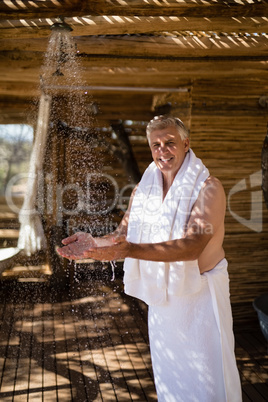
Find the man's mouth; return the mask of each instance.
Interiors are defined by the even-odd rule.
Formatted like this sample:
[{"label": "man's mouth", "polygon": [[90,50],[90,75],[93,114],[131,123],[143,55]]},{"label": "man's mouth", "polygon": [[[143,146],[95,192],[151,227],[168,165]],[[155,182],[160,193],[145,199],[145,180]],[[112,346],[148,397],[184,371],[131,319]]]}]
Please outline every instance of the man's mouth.
[{"label": "man's mouth", "polygon": [[174,158],[172,157],[168,158],[159,158],[160,161],[166,163],[164,162],[168,162]]}]

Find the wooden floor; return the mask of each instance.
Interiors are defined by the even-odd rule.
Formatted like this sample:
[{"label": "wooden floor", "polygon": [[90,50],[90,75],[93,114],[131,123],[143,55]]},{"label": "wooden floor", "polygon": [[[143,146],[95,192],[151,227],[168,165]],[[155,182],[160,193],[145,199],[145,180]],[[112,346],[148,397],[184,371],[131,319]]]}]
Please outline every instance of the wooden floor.
[{"label": "wooden floor", "polygon": [[[156,401],[148,343],[145,306],[123,294],[121,277],[111,281],[111,272],[99,270],[76,273],[69,287],[52,286],[48,283],[32,282],[27,279],[0,281],[1,324],[0,333],[0,401],[75,401],[79,402],[94,401]],[[268,365],[267,346],[257,324],[246,330],[238,327],[236,331],[236,353],[243,389],[243,400],[255,402],[268,401]]]}]

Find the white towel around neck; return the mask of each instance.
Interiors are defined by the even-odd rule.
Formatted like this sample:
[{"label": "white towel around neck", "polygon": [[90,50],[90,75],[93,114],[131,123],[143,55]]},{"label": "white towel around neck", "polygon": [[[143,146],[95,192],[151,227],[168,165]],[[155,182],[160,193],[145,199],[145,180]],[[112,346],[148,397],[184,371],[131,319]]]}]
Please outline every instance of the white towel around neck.
[{"label": "white towel around neck", "polygon": [[[144,173],[134,196],[129,218],[127,240],[133,243],[156,243],[183,238],[192,208],[205,181],[209,176],[209,171],[190,148],[163,202],[163,188],[161,171],[156,166],[153,161]],[[158,262],[126,258],[124,265],[124,281],[125,293],[138,298],[150,305],[159,305],[165,302],[168,294],[179,296],[198,292],[201,286],[201,279],[197,261]]]}]

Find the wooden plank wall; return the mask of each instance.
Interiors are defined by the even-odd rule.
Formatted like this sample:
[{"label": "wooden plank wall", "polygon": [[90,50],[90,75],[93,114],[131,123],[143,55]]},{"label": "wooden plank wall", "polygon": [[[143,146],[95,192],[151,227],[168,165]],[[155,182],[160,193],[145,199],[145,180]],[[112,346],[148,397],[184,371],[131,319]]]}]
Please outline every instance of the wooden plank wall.
[{"label": "wooden plank wall", "polygon": [[[226,215],[226,233],[224,246],[229,264],[231,299],[233,307],[234,323],[238,325],[242,321],[249,324],[256,319],[256,314],[252,306],[252,302],[257,295],[268,291],[268,212],[264,203],[260,185],[260,176],[252,176],[261,170],[261,151],[266,132],[268,117],[267,109],[262,108],[258,102],[260,96],[266,94],[268,90],[268,81],[259,79],[241,80],[233,79],[216,81],[211,79],[211,81],[199,81],[194,84],[193,89],[192,121],[191,132],[191,145],[196,152],[204,161],[210,170],[211,174],[219,178],[222,182],[228,199]],[[259,218],[250,223],[251,212],[259,215]],[[231,191],[236,184],[239,191],[230,195]]]}]

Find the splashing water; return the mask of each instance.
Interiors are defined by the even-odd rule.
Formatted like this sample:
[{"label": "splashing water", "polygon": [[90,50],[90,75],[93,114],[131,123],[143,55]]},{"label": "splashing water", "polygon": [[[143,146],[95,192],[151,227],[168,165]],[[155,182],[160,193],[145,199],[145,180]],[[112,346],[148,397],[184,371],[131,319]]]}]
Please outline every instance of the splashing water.
[{"label": "splashing water", "polygon": [[[69,126],[76,127],[88,127],[93,126],[94,120],[94,116],[93,111],[89,110],[89,106],[93,101],[92,95],[83,89],[87,86],[82,78],[82,68],[77,56],[76,46],[70,32],[62,30],[53,30],[50,37],[47,50],[41,70],[41,86],[45,92],[57,96],[60,103],[64,104],[64,110],[56,110],[57,115],[51,117],[55,119],[65,121]],[[65,113],[61,116],[61,111]]]},{"label": "splashing water", "polygon": [[23,249],[27,256],[30,256],[40,250],[46,248],[46,241],[40,217],[35,208],[38,186],[38,176],[42,170],[42,166],[44,157],[44,151],[47,139],[48,124],[51,101],[51,97],[42,93],[39,104],[38,122],[29,167],[27,186],[27,190],[25,194],[24,202],[19,214],[20,228],[18,243],[18,248]]},{"label": "splashing water", "polygon": [[[42,80],[41,85],[44,91],[52,96],[52,103],[50,119],[50,135],[48,140],[51,144],[50,148],[59,149],[59,154],[52,156],[49,149],[46,155],[46,176],[51,177],[50,184],[59,188],[47,192],[51,205],[61,192],[65,198],[60,198],[61,205],[57,205],[57,226],[63,225],[68,219],[66,236],[80,230],[94,232],[91,226],[100,226],[94,212],[99,210],[95,206],[99,201],[100,197],[95,196],[94,179],[101,173],[103,164],[101,151],[99,145],[100,140],[95,113],[91,106],[93,101],[92,94],[84,90],[86,85],[83,79],[83,70],[77,56],[76,46],[70,32],[65,30],[52,30],[42,69]],[[82,215],[91,215],[90,224],[87,218],[83,219]],[[63,218],[58,219],[58,215]]]},{"label": "splashing water", "polygon": [[74,79],[76,84],[78,84],[79,78],[77,74],[77,63],[75,49],[75,44],[72,37],[69,32],[65,31],[56,30],[51,33],[46,53],[45,55],[44,62],[41,71],[43,80],[46,85],[57,85],[60,81],[56,78],[64,76],[66,80],[65,83],[71,86],[73,85]]},{"label": "splashing water", "polygon": [[75,260],[74,263],[74,271],[73,269],[74,275],[74,281],[77,283],[79,283],[79,280],[77,276],[77,264]]},{"label": "splashing water", "polygon": [[[44,118],[46,118],[46,146],[42,147],[44,153],[43,174],[41,184],[43,188],[35,197],[45,197],[39,204],[42,205],[41,218],[45,225],[46,234],[52,254],[55,247],[55,242],[60,242],[62,238],[68,236],[77,231],[87,231],[96,236],[100,236],[110,231],[110,219],[108,214],[99,213],[107,208],[106,196],[109,192],[106,179],[101,176],[103,164],[103,149],[95,113],[92,107],[93,97],[87,89],[89,84],[83,81],[83,69],[77,56],[76,46],[70,32],[62,30],[56,30],[51,32],[47,49],[41,69],[41,90],[45,97],[50,97],[49,117],[41,113],[38,117],[38,124],[44,127]],[[54,264],[59,264],[58,256],[53,256],[49,259],[53,269]],[[112,282],[115,278],[115,261],[111,261],[112,273]],[[79,282],[74,264],[74,282]],[[59,233],[58,238],[51,236],[46,233]]]},{"label": "splashing water", "polygon": [[112,269],[112,273],[113,275],[111,281],[114,281],[115,279],[115,275],[116,261],[110,261],[110,264]]}]

